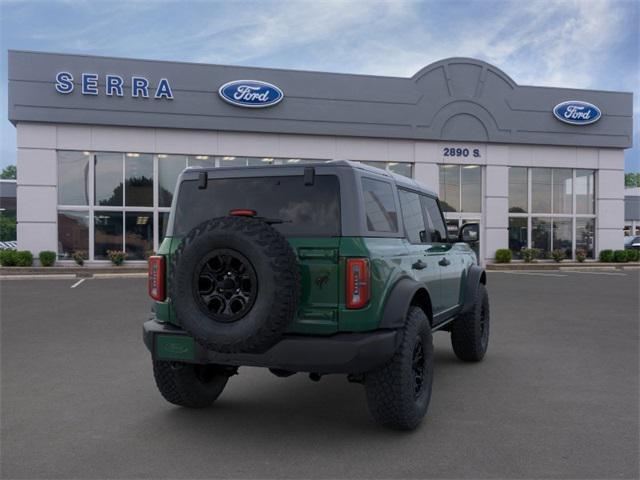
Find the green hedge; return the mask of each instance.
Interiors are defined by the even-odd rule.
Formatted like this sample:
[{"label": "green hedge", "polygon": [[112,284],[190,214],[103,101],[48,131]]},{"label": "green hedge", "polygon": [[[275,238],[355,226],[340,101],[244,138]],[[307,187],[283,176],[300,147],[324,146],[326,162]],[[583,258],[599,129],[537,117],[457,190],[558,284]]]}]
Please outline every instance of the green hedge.
[{"label": "green hedge", "polygon": [[17,259],[16,254],[17,254],[16,250],[10,249],[6,249],[4,250],[0,250],[0,265],[5,266],[15,266]]},{"label": "green hedge", "polygon": [[29,267],[33,265],[33,255],[30,251],[25,250],[21,251],[16,251],[16,266],[25,267]]},{"label": "green hedge", "polygon": [[640,260],[640,250],[636,249],[631,249],[627,250],[627,260],[632,262],[636,262]]},{"label": "green hedge", "polygon": [[510,263],[512,258],[512,254],[510,250],[508,249],[498,249],[495,254],[495,262],[498,263]]},{"label": "green hedge", "polygon": [[613,251],[609,249],[605,249],[600,252],[600,256],[599,258],[601,262],[613,262],[613,258],[614,256]]},{"label": "green hedge", "polygon": [[615,250],[613,253],[614,259],[613,257],[614,262],[623,263],[627,262],[627,251],[625,250]]},{"label": "green hedge", "polygon": [[49,267],[54,265],[57,257],[56,253],[52,251],[43,251],[39,253],[39,258],[40,262],[43,267]]}]

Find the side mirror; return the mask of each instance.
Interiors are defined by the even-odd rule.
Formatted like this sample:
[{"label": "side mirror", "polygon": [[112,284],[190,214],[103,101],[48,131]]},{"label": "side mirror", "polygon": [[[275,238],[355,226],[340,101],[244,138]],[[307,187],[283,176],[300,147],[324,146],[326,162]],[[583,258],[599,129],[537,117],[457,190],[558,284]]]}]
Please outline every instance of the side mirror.
[{"label": "side mirror", "polygon": [[458,240],[462,242],[473,244],[479,241],[479,223],[466,223],[461,228],[458,236]]}]

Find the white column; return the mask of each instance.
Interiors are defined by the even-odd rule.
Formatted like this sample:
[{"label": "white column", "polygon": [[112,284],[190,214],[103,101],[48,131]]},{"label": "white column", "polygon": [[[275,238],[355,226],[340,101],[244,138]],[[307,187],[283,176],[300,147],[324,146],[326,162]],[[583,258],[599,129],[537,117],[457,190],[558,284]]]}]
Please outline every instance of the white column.
[{"label": "white column", "polygon": [[508,167],[503,165],[489,165],[486,166],[485,175],[485,191],[483,208],[484,228],[485,232],[484,239],[484,257],[485,261],[493,261],[497,249],[508,248]]},{"label": "white column", "polygon": [[18,249],[31,251],[35,258],[42,250],[49,250],[57,252],[57,176],[56,145],[56,127],[52,125],[32,124],[17,124],[17,235]]},{"label": "white column", "polygon": [[598,253],[605,249],[623,249],[624,225],[624,151],[619,149],[599,149],[599,162],[596,181],[596,248]]}]

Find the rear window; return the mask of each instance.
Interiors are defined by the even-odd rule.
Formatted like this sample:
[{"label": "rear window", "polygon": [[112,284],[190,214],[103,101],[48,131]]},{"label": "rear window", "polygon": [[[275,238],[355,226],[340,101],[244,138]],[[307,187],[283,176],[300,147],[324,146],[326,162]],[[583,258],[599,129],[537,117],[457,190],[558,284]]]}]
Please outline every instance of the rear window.
[{"label": "rear window", "polygon": [[278,219],[284,222],[273,224],[274,228],[287,237],[316,236],[340,236],[340,195],[338,178],[334,175],[316,175],[314,185],[305,185],[303,176],[285,176],[241,178],[209,179],[207,189],[198,189],[198,182],[194,180],[185,181],[181,184],[175,212],[174,229],[173,234],[180,237],[185,235],[198,224],[213,218],[227,216],[230,210],[239,209],[249,209],[257,212],[257,216],[272,219]]}]

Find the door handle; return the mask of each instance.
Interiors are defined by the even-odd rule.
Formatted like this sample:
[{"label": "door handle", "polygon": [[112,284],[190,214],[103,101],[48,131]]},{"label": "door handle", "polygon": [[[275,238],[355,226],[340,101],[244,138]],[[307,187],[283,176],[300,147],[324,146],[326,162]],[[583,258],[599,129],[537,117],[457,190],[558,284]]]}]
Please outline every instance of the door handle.
[{"label": "door handle", "polygon": [[440,266],[446,266],[450,265],[451,262],[445,257],[444,257],[438,262]]},{"label": "door handle", "polygon": [[418,260],[412,264],[412,269],[417,270],[421,270],[427,267],[427,264],[425,263],[421,260]]}]

